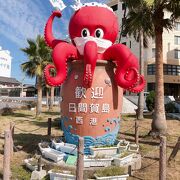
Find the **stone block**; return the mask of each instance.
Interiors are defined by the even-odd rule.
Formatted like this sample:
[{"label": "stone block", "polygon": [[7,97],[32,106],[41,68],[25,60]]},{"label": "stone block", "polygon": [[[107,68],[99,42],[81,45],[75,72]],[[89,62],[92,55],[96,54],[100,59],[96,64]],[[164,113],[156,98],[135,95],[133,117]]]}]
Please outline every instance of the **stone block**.
[{"label": "stone block", "polygon": [[47,174],[45,170],[38,171],[34,170],[36,171],[33,171],[31,175],[31,179],[29,180],[39,180],[43,179],[46,175]]}]

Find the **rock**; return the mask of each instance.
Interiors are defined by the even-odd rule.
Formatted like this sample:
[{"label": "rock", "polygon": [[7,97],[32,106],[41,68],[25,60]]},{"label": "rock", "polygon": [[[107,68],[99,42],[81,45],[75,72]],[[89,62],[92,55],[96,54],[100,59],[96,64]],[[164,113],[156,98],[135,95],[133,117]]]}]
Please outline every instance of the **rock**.
[{"label": "rock", "polygon": [[46,175],[47,174],[45,170],[38,171],[34,170],[36,171],[33,171],[31,175],[31,179],[29,180],[39,180],[43,179]]}]

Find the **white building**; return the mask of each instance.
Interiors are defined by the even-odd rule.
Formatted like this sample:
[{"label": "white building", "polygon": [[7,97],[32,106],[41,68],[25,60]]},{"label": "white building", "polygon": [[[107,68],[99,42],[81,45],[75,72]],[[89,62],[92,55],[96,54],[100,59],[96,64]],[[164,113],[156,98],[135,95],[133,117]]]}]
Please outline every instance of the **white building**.
[{"label": "white building", "polygon": [[5,77],[11,77],[11,63],[12,57],[10,56],[10,52],[7,50],[3,50],[1,46],[0,47],[0,76]]},{"label": "white building", "polygon": [[[176,97],[180,96],[180,20],[177,20],[175,24],[175,28],[171,31],[167,32],[169,31],[164,30],[163,35],[163,49],[164,69],[164,85],[165,95],[172,95]],[[147,49],[144,49],[145,72],[145,77],[147,82],[146,91],[150,91],[155,89],[155,43],[153,39],[149,39],[149,45]],[[125,6],[124,2],[123,4],[120,0],[111,0],[108,4],[118,16],[119,25],[121,30],[122,23],[124,15]],[[137,43],[133,37],[123,36],[122,35],[120,43],[124,44],[129,47],[134,54],[139,58],[139,43]],[[169,12],[165,12],[165,17],[166,17],[170,16]]]}]

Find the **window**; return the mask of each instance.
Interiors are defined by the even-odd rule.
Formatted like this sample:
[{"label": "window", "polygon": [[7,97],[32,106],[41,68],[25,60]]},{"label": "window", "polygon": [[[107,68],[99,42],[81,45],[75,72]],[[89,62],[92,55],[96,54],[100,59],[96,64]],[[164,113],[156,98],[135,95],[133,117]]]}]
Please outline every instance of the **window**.
[{"label": "window", "polygon": [[156,49],[154,48],[152,48],[152,58],[155,58],[155,53]]},{"label": "window", "polygon": [[180,74],[180,66],[176,65],[173,65],[165,64],[163,65],[164,75],[172,75],[179,76]]},{"label": "window", "polygon": [[175,51],[175,57],[176,59],[180,59],[180,50],[176,49],[175,49],[174,53]]},{"label": "window", "polygon": [[155,68],[155,64],[150,64],[152,65],[148,65],[147,69],[148,67],[147,72],[147,74],[150,75],[155,75],[155,70],[156,72]]},{"label": "window", "polygon": [[180,76],[180,66],[177,66],[177,75]]},{"label": "window", "polygon": [[117,4],[110,7],[114,10],[112,11],[117,11],[118,9],[118,5]]},{"label": "window", "polygon": [[122,10],[125,10],[126,6],[125,3],[122,3]]},{"label": "window", "polygon": [[147,86],[148,91],[155,91],[155,83],[148,83]]},{"label": "window", "polygon": [[176,31],[180,31],[180,22],[175,22],[175,29]]},{"label": "window", "polygon": [[[180,67],[179,65],[175,65],[165,64],[164,63],[163,68],[164,75],[167,75],[180,76]],[[148,65],[147,74],[150,75],[155,75],[156,67],[155,69],[155,64],[150,64],[152,65]]]},{"label": "window", "polygon": [[180,45],[180,36],[174,36],[174,42],[176,45]]}]

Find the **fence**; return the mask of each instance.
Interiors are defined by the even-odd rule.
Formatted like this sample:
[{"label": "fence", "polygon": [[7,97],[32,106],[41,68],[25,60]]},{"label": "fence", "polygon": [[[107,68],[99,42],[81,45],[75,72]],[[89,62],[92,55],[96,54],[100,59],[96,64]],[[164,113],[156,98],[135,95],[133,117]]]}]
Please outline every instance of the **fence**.
[{"label": "fence", "polygon": [[[10,125],[9,129],[4,131],[4,149],[3,168],[3,180],[9,180],[11,175],[10,170],[10,164],[11,160],[13,157],[13,151],[15,147],[14,144],[13,138],[15,129],[17,129],[24,132],[34,132],[39,130],[41,128],[37,128],[35,129],[30,131],[26,131],[17,127],[14,123],[10,123]],[[160,154],[159,165],[159,179],[161,180],[165,180],[166,178],[166,152],[167,141],[165,136],[160,136],[160,142],[156,149],[159,149]],[[76,177],[77,180],[83,180],[83,165],[84,157],[83,151],[84,145],[83,138],[79,138],[78,155],[78,159]],[[129,128],[125,131],[120,133],[125,133],[135,128],[135,135],[136,133],[135,140],[135,141],[138,145],[139,141],[139,131],[139,127],[146,129],[148,129],[147,128],[140,126],[135,120],[135,125]],[[180,147],[180,137],[179,137],[174,149],[170,156],[169,161],[173,159],[177,153]],[[51,132],[52,120],[51,118],[48,118],[47,127],[47,135],[51,136]],[[150,166],[154,164],[155,163],[152,163],[140,169],[141,170],[149,167]],[[147,156],[147,155],[148,154],[144,155]],[[144,157],[145,156],[141,157],[144,158]]]}]

